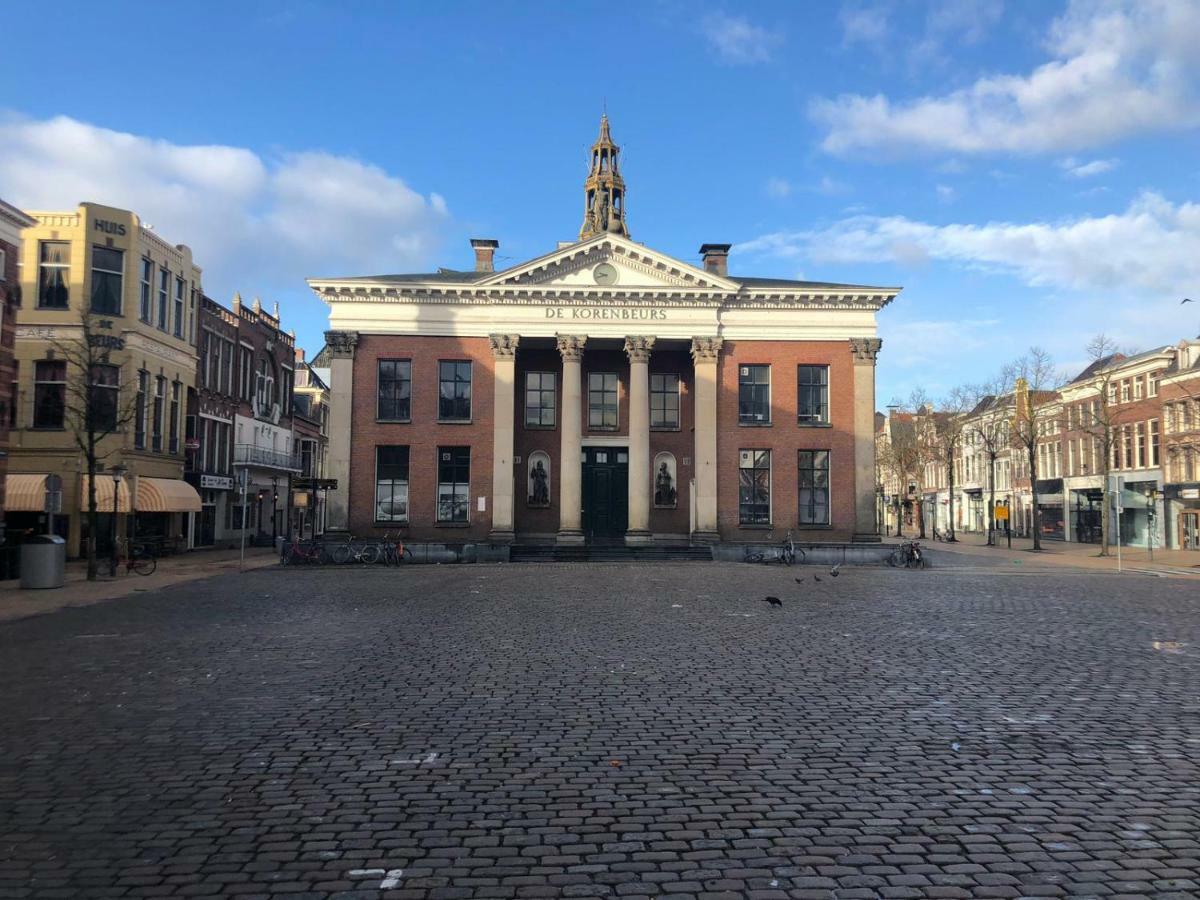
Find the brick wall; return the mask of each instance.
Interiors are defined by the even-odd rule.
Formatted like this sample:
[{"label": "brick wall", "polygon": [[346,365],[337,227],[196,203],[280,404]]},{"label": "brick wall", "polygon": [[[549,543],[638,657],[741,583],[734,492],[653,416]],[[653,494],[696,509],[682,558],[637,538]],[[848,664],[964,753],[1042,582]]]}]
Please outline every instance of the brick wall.
[{"label": "brick wall", "polygon": [[[848,342],[725,341],[720,357],[718,375],[718,526],[723,540],[764,540],[769,529],[739,525],[739,451],[743,449],[768,449],[772,451],[771,518],[776,540],[792,528],[798,541],[847,541],[853,539],[855,510],[854,461],[854,393],[852,357]],[[830,450],[830,527],[799,527],[798,451],[802,449]],[[738,423],[739,366],[764,363],[771,366],[771,424],[767,426],[743,426]],[[797,368],[800,364],[829,365],[829,427],[801,426],[797,424],[798,395]]]},{"label": "brick wall", "polygon": [[[456,543],[486,540],[491,527],[493,443],[494,360],[488,339],[421,336],[361,335],[356,351],[354,366],[349,512],[351,532],[357,535],[379,535],[399,528],[395,523],[374,523],[375,450],[378,445],[407,445],[409,449],[409,525],[399,530],[408,540]],[[470,446],[470,522],[465,526],[436,523],[438,447]],[[380,359],[410,359],[412,364],[411,419],[409,423],[377,422],[377,364]],[[440,359],[472,361],[472,420],[468,423],[438,423],[438,363]],[[480,513],[477,500],[486,497],[486,510]]]},{"label": "brick wall", "polygon": [[0,457],[0,541],[3,537],[3,514],[6,507],[6,479],[8,463],[10,408],[17,400],[12,391],[12,385],[16,378],[16,367],[14,361],[14,344],[17,310],[20,297],[20,284],[18,274],[18,247],[0,240],[0,247],[4,252],[5,262],[4,281],[0,285],[0,313],[3,317],[0,333],[0,399],[0,450],[6,451]]}]

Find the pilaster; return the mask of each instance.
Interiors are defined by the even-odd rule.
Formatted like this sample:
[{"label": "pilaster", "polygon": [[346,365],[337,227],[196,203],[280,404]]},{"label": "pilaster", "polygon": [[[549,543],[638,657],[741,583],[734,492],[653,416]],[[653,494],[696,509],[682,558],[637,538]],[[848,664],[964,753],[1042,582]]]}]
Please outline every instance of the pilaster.
[{"label": "pilaster", "polygon": [[520,336],[515,334],[493,334],[489,336],[494,361],[494,403],[493,468],[492,527],[488,538],[494,543],[512,543],[514,535],[515,471],[513,461],[515,406],[515,362]]},{"label": "pilaster", "polygon": [[628,336],[625,341],[624,347],[630,362],[628,505],[628,524],[625,539],[626,544],[647,544],[652,540],[649,526],[650,498],[650,430],[648,365],[655,340],[654,336]]},{"label": "pilaster", "polygon": [[581,335],[557,335],[556,344],[563,361],[561,433],[559,472],[559,498],[560,526],[556,541],[561,544],[581,544],[584,540],[581,511],[582,503],[582,359],[588,337]]},{"label": "pilaster", "polygon": [[876,542],[880,540],[875,504],[875,380],[877,355],[881,347],[881,340],[876,338],[853,338],[848,342],[853,356],[854,418],[854,461],[855,517],[854,540],[861,542]]},{"label": "pilaster", "polygon": [[691,348],[694,367],[694,402],[695,436],[694,465],[696,517],[696,529],[692,535],[693,542],[712,543],[719,540],[717,509],[717,422],[718,366],[723,339],[716,336],[693,337]]},{"label": "pilaster", "polygon": [[338,481],[338,489],[327,494],[327,531],[349,531],[349,503],[351,483],[351,453],[354,359],[359,336],[355,331],[325,331],[325,341],[331,356],[330,372],[329,449],[329,475]]}]

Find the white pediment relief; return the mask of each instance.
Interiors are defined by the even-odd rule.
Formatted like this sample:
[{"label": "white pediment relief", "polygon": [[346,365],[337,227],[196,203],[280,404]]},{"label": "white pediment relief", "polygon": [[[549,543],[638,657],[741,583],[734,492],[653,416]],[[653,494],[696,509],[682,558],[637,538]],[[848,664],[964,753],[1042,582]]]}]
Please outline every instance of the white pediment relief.
[{"label": "white pediment relief", "polygon": [[619,237],[603,236],[591,240],[571,245],[551,254],[499,273],[481,283],[493,285],[535,285],[548,288],[606,287],[614,290],[664,287],[737,292],[737,284]]}]

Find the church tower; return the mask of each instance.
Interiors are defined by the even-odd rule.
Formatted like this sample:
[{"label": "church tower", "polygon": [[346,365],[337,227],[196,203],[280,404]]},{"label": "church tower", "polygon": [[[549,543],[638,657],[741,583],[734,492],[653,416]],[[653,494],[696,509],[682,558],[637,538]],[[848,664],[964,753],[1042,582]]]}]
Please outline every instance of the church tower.
[{"label": "church tower", "polygon": [[599,137],[592,147],[590,170],[585,182],[585,212],[578,239],[583,240],[605,232],[629,236],[625,216],[625,187],[618,165],[619,147],[612,141],[607,115],[603,114],[601,120]]}]

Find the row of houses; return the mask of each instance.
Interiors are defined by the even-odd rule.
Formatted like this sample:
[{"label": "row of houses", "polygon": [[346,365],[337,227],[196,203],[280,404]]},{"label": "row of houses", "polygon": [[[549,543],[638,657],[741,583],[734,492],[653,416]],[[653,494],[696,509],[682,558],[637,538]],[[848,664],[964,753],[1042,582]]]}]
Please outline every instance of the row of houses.
[{"label": "row of houses", "polygon": [[938,411],[929,407],[877,415],[877,505],[881,526],[885,531],[994,532],[1031,536],[1036,527],[1040,539],[1115,545],[1200,551],[1200,339],[1189,339],[1136,354],[1106,353],[1055,390],[1035,390],[1016,379],[1009,391],[984,394],[968,408]]},{"label": "row of houses", "polygon": [[[234,543],[243,536],[259,541],[321,529],[321,495],[292,490],[295,478],[323,476],[328,429],[328,374],[309,364],[281,322],[277,303],[271,312],[236,295],[228,307],[205,295],[201,271],[187,245],[169,243],[133,212],[88,202],[66,212],[23,211],[0,201],[0,391],[0,516],[6,546],[18,545],[25,535],[52,531],[66,538],[69,556],[83,555],[88,536],[89,495],[94,491],[99,514],[95,535],[99,553],[107,553],[116,534],[157,539],[172,550]],[[88,458],[98,460],[96,482],[90,485]]]}]

